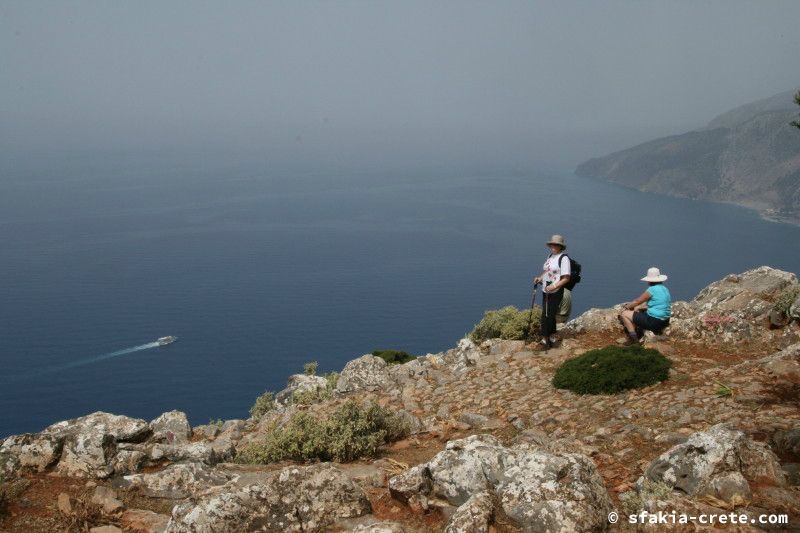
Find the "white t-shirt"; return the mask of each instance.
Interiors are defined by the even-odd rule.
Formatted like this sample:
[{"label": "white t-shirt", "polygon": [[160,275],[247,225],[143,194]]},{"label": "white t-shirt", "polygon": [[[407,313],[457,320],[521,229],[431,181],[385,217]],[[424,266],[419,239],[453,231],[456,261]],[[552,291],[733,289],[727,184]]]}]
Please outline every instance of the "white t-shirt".
[{"label": "white t-shirt", "polygon": [[563,253],[551,254],[544,263],[543,270],[543,282],[545,286],[552,283],[556,283],[562,276],[571,275],[571,269],[569,257],[561,260]]}]

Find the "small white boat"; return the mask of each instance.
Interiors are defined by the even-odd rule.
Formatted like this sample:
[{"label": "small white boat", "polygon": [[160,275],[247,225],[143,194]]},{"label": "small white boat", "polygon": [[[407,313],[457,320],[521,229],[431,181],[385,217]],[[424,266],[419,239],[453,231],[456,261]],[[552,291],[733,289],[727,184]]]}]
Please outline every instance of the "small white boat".
[{"label": "small white boat", "polygon": [[158,342],[159,346],[164,346],[172,343],[176,341],[178,337],[172,336],[166,336],[157,339],[157,344]]}]

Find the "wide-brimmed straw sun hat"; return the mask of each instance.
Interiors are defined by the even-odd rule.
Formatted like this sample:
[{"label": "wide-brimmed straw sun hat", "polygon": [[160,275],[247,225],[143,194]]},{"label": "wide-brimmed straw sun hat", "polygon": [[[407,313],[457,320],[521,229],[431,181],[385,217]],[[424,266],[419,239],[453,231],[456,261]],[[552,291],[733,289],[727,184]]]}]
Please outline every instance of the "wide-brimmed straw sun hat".
[{"label": "wide-brimmed straw sun hat", "polygon": [[562,247],[564,249],[566,249],[566,245],[564,237],[560,235],[556,234],[557,235],[552,235],[551,239],[545,244],[550,245],[558,245]]},{"label": "wide-brimmed straw sun hat", "polygon": [[649,268],[645,277],[641,278],[641,281],[650,282],[662,282],[667,280],[668,276],[661,274],[659,268],[654,267]]}]

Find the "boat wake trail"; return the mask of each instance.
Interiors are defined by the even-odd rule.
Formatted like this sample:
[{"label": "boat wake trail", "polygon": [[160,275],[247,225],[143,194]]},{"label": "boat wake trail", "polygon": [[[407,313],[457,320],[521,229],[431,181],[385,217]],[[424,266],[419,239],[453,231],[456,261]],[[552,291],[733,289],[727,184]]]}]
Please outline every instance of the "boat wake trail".
[{"label": "boat wake trail", "polygon": [[51,367],[25,374],[14,376],[10,376],[12,381],[40,376],[40,375],[58,372],[78,367],[88,365],[129,354],[136,352],[158,347],[161,345],[158,341],[148,343],[120,350],[89,358],[82,359],[68,363]]}]

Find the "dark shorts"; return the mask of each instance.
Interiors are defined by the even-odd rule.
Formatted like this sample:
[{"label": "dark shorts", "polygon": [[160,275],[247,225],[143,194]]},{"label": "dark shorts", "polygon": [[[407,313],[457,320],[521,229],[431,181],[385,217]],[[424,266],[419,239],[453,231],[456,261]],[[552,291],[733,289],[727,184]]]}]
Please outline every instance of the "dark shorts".
[{"label": "dark shorts", "polygon": [[660,319],[650,316],[645,312],[635,311],[632,318],[633,323],[637,326],[643,329],[652,331],[655,333],[659,333],[669,325],[669,319]]}]

